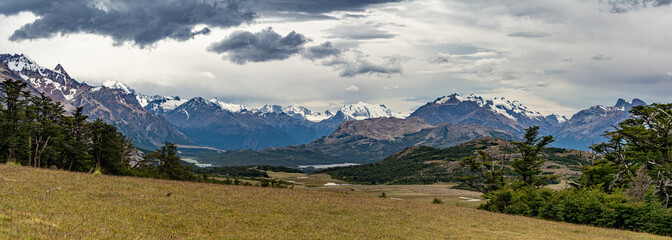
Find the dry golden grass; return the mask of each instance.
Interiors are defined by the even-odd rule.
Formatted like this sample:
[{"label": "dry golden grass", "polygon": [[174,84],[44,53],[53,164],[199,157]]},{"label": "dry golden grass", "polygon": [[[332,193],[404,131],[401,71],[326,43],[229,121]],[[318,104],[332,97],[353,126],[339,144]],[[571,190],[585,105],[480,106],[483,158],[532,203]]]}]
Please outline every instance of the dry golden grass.
[{"label": "dry golden grass", "polygon": [[96,176],[89,174],[37,169],[25,167],[0,165],[0,239],[28,239],[32,238],[47,239],[242,239],[665,239],[653,235],[552,222],[523,217],[498,214],[444,204],[433,204],[417,201],[398,201],[387,198],[370,197],[357,194],[319,192],[302,189],[275,189],[218,185],[111,176]]}]

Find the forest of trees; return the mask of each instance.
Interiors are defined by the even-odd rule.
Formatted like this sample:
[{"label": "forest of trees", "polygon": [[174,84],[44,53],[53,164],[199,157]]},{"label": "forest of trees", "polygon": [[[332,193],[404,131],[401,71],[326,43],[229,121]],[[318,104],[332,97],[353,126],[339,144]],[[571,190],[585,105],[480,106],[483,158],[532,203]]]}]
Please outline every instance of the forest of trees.
[{"label": "forest of trees", "polygon": [[0,85],[0,162],[40,168],[49,168],[73,171],[96,172],[115,175],[127,175],[178,180],[198,180],[197,176],[191,172],[190,166],[182,165],[175,145],[167,143],[155,152],[145,155],[137,164],[131,165],[131,156],[137,152],[131,140],[118,131],[116,127],[105,123],[99,119],[92,121],[84,114],[82,108],[75,109],[71,114],[67,114],[60,103],[53,102],[49,97],[42,95],[33,97],[28,90],[26,82],[18,80],[6,79]]},{"label": "forest of trees", "polygon": [[[664,235],[672,235],[672,209],[672,135],[672,104],[653,104],[646,106],[635,106],[631,111],[632,117],[620,123],[614,130],[605,134],[609,141],[591,146],[598,157],[584,163],[581,169],[582,175],[575,181],[569,182],[569,186],[564,190],[556,191],[544,187],[555,176],[542,174],[541,165],[547,160],[540,155],[540,148],[553,141],[551,136],[538,137],[538,127],[532,127],[526,130],[524,141],[514,143],[521,157],[513,159],[497,158],[481,151],[474,156],[464,158],[461,163],[470,170],[471,175],[462,179],[480,190],[489,201],[480,206],[481,209],[497,212],[522,215],[552,220],[647,232]],[[512,168],[504,168],[501,161],[512,161]],[[504,178],[504,171],[511,171],[514,178]]]}]

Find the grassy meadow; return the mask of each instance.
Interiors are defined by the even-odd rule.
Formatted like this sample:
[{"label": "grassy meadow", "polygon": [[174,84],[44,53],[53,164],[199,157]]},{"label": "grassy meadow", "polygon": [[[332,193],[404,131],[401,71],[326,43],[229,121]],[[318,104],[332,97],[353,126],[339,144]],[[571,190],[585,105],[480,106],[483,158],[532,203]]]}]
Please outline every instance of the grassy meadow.
[{"label": "grassy meadow", "polygon": [[494,213],[448,204],[433,204],[423,201],[395,200],[391,198],[379,198],[363,191],[317,191],[307,188],[282,189],[234,186],[86,174],[6,165],[0,165],[0,239],[92,239],[327,239],[667,239],[654,235],[576,225]]}]

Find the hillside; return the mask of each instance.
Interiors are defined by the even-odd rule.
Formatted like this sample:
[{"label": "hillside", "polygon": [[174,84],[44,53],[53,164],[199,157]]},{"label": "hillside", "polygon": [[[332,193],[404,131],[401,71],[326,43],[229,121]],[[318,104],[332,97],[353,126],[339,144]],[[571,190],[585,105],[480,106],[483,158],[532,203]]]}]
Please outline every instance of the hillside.
[{"label": "hillside", "polygon": [[[317,173],[326,173],[334,178],[354,183],[369,184],[429,184],[439,182],[458,182],[455,177],[463,176],[463,169],[458,163],[463,157],[472,156],[478,149],[494,154],[498,157],[502,157],[501,149],[508,143],[510,147],[507,158],[515,157],[515,148],[506,140],[489,137],[483,137],[453,147],[441,149],[437,148],[420,146],[406,148],[389,156],[377,163],[353,166],[330,168],[319,171]],[[547,148],[543,154],[549,161],[542,169],[548,174],[560,174],[562,179],[569,179],[577,176],[577,171],[581,160],[590,155],[585,152],[555,148]]]},{"label": "hillside", "polygon": [[318,239],[442,239],[448,238],[463,239],[665,239],[654,235],[553,222],[517,216],[498,214],[444,204],[438,205],[414,201],[399,201],[391,199],[366,197],[355,194],[317,193],[309,190],[257,188],[169,181],[137,178],[105,176],[12,166],[0,165],[0,226],[0,238],[54,238],[78,239],[83,238],[140,239]]}]

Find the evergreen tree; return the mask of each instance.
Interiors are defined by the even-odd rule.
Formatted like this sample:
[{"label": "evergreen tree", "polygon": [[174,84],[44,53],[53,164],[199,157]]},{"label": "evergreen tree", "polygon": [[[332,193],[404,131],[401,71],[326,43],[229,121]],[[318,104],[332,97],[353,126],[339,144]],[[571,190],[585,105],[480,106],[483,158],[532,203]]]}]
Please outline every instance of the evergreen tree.
[{"label": "evergreen tree", "polygon": [[538,137],[539,133],[539,126],[532,126],[532,127],[525,129],[524,141],[520,142],[512,142],[518,149],[521,156],[520,158],[516,159],[511,163],[514,170],[520,177],[519,182],[525,186],[534,187],[544,186],[549,179],[550,181],[551,176],[540,176],[541,172],[541,167],[546,160],[539,156],[544,147],[554,141],[553,136],[544,136],[540,138]]},{"label": "evergreen tree", "polygon": [[2,152],[4,155],[4,161],[9,162],[17,162],[17,151],[20,151],[20,142],[22,138],[21,136],[24,131],[22,131],[24,127],[25,111],[29,95],[29,92],[24,90],[27,86],[25,82],[17,80],[7,79],[0,84],[0,88],[5,95],[0,98],[6,109],[3,109],[2,136]]},{"label": "evergreen tree", "polygon": [[156,157],[159,161],[158,169],[160,174],[164,175],[167,179],[182,180],[193,180],[195,179],[194,175],[190,172],[190,167],[181,164],[181,160],[179,156],[177,156],[177,148],[175,144],[166,142],[161,148],[156,151]]}]

